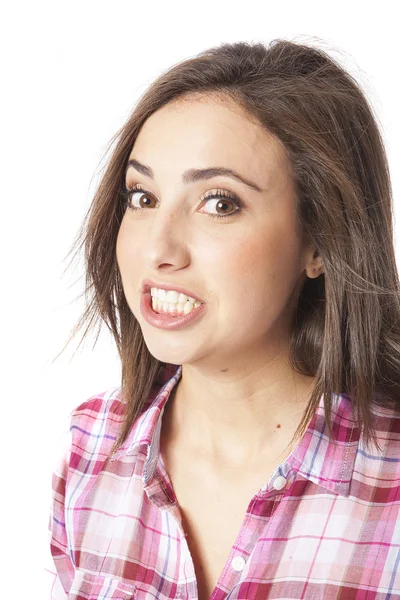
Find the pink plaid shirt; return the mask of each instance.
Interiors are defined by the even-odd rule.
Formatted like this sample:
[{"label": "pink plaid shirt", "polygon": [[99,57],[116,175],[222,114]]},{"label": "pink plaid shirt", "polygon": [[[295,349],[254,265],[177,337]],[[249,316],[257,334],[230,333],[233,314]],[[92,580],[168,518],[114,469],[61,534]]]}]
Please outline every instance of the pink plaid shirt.
[{"label": "pink plaid shirt", "polygon": [[[367,449],[361,442],[358,429],[352,419],[350,400],[345,394],[337,395],[333,413],[335,444],[327,439],[322,400],[303,438],[289,456],[272,474],[266,473],[265,485],[251,498],[240,530],[212,595],[212,600],[233,599],[377,600],[400,599],[400,410],[374,408],[375,424],[383,453]],[[182,367],[170,365],[153,391],[145,408],[135,423],[126,441],[106,467],[105,463],[123,417],[120,388],[114,388],[91,398],[76,409],[71,416],[71,443],[59,469],[53,474],[53,497],[50,524],[53,569],[51,598],[59,600],[152,599],[197,599],[197,588],[194,567],[182,527],[180,509],[159,452],[159,442],[162,413],[170,393],[181,377]]]}]

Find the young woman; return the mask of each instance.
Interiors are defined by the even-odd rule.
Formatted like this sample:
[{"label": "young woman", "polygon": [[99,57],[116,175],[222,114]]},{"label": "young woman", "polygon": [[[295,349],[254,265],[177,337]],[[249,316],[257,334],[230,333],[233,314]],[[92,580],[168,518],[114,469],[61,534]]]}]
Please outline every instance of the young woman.
[{"label": "young woman", "polygon": [[342,67],[321,50],[279,39],[269,45],[244,43],[224,44],[174,66],[152,83],[115,139],[114,150],[80,234],[86,250],[87,290],[92,295],[78,327],[101,318],[113,332],[122,362],[122,386],[93,396],[72,412],[70,445],[53,479],[54,493],[50,523],[54,575],[52,598],[87,599],[320,599],[400,599],[400,323],[399,284],[393,245],[391,188],[386,154],[374,115],[360,87]]}]

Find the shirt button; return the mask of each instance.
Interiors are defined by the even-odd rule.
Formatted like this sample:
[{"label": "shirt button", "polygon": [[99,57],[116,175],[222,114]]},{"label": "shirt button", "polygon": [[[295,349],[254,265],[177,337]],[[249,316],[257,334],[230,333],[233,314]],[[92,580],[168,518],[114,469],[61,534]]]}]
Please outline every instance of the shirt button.
[{"label": "shirt button", "polygon": [[287,482],[287,480],[285,477],[279,476],[274,480],[273,485],[274,489],[276,490],[280,490],[284,488]]},{"label": "shirt button", "polygon": [[234,557],[231,563],[231,565],[234,570],[239,572],[242,571],[246,563],[245,559],[244,558],[240,556],[235,556],[237,557]]}]

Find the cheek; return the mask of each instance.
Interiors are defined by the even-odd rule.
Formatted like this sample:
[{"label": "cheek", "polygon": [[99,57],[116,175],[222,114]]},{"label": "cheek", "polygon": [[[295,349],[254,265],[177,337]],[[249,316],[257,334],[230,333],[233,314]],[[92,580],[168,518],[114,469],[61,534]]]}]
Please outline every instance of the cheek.
[{"label": "cheek", "polygon": [[131,272],[137,262],[133,259],[137,253],[136,242],[132,243],[136,238],[129,234],[128,228],[124,225],[124,221],[122,221],[118,234],[116,242],[116,256],[117,262],[122,278],[124,278],[127,272]]},{"label": "cheek", "polygon": [[258,286],[260,278],[263,282],[267,278],[273,277],[284,259],[282,255],[280,244],[270,236],[266,234],[258,235],[256,233],[235,241],[226,249],[226,253],[220,255],[223,258],[224,266],[221,272],[225,272],[235,288],[244,282]]},{"label": "cheek", "polygon": [[264,231],[260,234],[249,236],[229,246],[227,254],[214,266],[215,272],[221,278],[216,280],[217,290],[223,284],[223,295],[231,298],[235,307],[246,306],[247,311],[251,310],[257,313],[268,305],[273,312],[279,312],[286,303],[296,284],[300,273],[300,249],[298,239],[286,232],[277,234],[276,230],[271,235]]},{"label": "cheek", "polygon": [[116,242],[116,250],[117,260],[121,260],[123,262],[130,260],[137,254],[137,249],[140,244],[140,232],[136,231],[133,231],[128,220],[124,218],[121,223]]},{"label": "cheek", "polygon": [[125,255],[125,239],[123,229],[123,224],[121,224],[117,237],[116,244],[116,258],[119,269],[121,270]]}]

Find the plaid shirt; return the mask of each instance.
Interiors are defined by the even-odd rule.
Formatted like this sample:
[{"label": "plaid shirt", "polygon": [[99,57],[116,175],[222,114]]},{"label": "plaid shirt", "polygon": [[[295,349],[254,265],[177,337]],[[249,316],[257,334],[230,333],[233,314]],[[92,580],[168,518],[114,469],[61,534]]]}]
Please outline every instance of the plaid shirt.
[{"label": "plaid shirt", "polygon": [[[230,599],[260,600],[269,599],[379,600],[400,599],[400,411],[374,407],[374,422],[383,452],[367,449],[352,418],[350,398],[343,394],[336,396],[333,412],[335,443],[327,438],[322,399],[304,436],[290,455],[269,477],[249,503],[242,526],[211,597],[215,600]],[[159,452],[159,443],[162,413],[170,393],[181,377],[182,366],[169,365],[134,425],[127,440],[105,467],[105,462],[123,418],[123,408],[119,387],[94,396],[72,412],[70,448],[53,477],[53,498],[50,522],[52,565],[52,598],[59,600],[152,599],[197,599],[197,588],[194,567],[183,530],[179,507]]]}]

